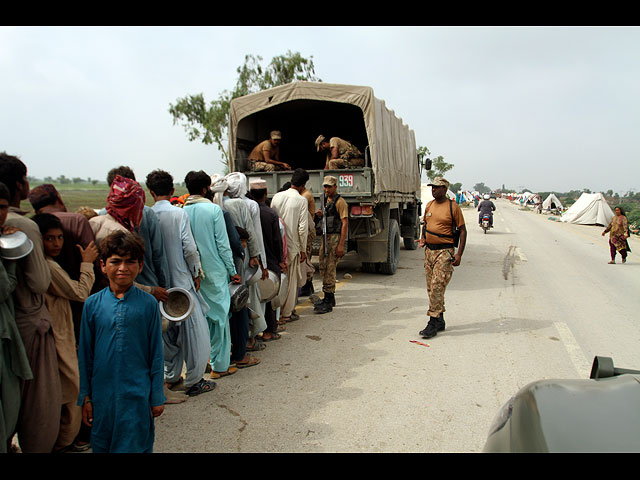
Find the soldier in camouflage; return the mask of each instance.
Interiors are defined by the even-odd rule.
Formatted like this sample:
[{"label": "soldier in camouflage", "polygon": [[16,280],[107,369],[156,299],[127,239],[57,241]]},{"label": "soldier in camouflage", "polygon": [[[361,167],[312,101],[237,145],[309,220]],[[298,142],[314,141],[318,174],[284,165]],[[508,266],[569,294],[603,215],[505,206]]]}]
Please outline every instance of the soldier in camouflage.
[{"label": "soldier in camouflage", "polygon": [[[321,245],[319,253],[319,266],[320,274],[323,280],[323,290],[324,296],[323,300],[314,306],[314,312],[321,314],[331,312],[335,304],[335,297],[336,271],[339,260],[345,253],[345,245],[348,229],[348,206],[346,202],[337,192],[337,179],[332,176],[325,176],[323,183],[325,202],[325,214],[327,227],[326,243],[327,247],[325,255],[324,240]],[[321,220],[323,216],[322,209],[318,209],[315,216]]]},{"label": "soldier in camouflage", "polygon": [[[426,204],[423,220],[425,226],[420,241],[420,247],[425,247],[425,259],[424,263],[429,301],[429,307],[427,314],[430,318],[428,324],[419,334],[424,338],[432,338],[440,331],[445,331],[445,323],[443,314],[445,310],[444,299],[446,288],[451,279],[454,267],[460,265],[462,255],[465,247],[467,234],[462,213],[456,202],[447,198],[448,181],[441,177],[437,177],[430,185],[434,199]],[[459,228],[459,237],[455,236],[454,227]],[[454,249],[458,246],[457,253]]]},{"label": "soldier in camouflage", "polygon": [[325,169],[339,169],[359,167],[364,166],[364,157],[360,151],[353,144],[338,137],[333,137],[328,140],[321,134],[316,140],[315,144],[318,152],[323,151],[327,151],[327,157],[325,165]]}]

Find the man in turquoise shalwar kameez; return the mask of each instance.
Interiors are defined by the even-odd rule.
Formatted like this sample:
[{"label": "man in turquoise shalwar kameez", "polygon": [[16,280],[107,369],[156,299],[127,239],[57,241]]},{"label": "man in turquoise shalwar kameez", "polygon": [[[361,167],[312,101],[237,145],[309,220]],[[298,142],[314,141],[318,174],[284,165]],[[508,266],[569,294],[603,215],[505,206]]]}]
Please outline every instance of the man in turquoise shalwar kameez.
[{"label": "man in turquoise shalwar kameez", "polygon": [[185,202],[184,210],[189,216],[193,235],[199,251],[203,274],[200,283],[200,293],[210,307],[206,315],[209,324],[211,349],[210,356],[210,364],[213,372],[229,372],[230,363],[231,341],[229,320],[230,316],[230,298],[229,281],[240,281],[235,267],[222,209],[208,198],[211,179],[205,172],[189,172],[185,178],[185,182],[190,195]]}]

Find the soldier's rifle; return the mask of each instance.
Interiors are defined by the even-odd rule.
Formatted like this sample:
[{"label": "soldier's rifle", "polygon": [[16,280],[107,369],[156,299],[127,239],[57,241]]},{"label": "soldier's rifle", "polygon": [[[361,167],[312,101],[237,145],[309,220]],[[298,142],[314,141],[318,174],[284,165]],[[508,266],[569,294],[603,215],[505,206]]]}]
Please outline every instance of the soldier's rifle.
[{"label": "soldier's rifle", "polygon": [[320,198],[321,203],[322,219],[323,246],[324,254],[325,259],[328,255],[327,242],[327,221],[326,216],[325,199],[325,195],[323,191]]}]

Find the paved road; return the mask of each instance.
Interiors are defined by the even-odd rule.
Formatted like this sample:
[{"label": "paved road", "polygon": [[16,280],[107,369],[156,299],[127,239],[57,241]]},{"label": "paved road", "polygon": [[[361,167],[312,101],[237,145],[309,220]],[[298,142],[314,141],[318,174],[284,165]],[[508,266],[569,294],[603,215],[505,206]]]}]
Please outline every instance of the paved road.
[{"label": "paved road", "polygon": [[636,259],[640,244],[635,237],[631,241],[632,255],[626,265],[608,265],[608,246],[600,227],[569,225],[553,221],[503,200],[498,200],[494,229],[484,236],[473,209],[464,209],[470,233],[462,265],[456,269],[446,296],[446,331],[427,341],[417,334],[426,325],[426,286],[423,273],[422,251],[401,251],[400,270],[393,276],[360,273],[351,253],[339,266],[338,306],[331,314],[315,315],[308,301],[297,306],[302,319],[289,325],[281,340],[271,343],[258,355],[263,363],[219,380],[217,390],[168,407],[157,421],[155,452],[481,452],[494,414],[511,396],[528,383],[543,378],[587,378],[594,355],[612,356],[617,367],[640,368],[640,327],[637,319],[640,264]]}]

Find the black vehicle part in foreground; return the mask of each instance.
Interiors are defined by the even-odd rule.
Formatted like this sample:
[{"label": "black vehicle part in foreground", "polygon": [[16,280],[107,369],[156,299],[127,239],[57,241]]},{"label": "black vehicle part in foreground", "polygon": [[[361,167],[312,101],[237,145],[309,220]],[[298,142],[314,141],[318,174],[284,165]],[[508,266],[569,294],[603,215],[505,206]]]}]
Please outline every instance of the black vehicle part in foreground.
[{"label": "black vehicle part in foreground", "polygon": [[604,452],[640,452],[640,371],[615,368],[611,358],[597,356],[594,360],[589,380],[543,380],[534,382],[524,387],[504,405],[494,420],[483,451],[489,453]]}]

